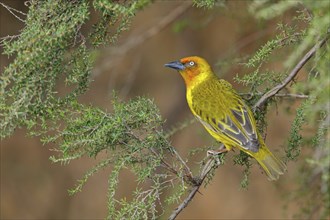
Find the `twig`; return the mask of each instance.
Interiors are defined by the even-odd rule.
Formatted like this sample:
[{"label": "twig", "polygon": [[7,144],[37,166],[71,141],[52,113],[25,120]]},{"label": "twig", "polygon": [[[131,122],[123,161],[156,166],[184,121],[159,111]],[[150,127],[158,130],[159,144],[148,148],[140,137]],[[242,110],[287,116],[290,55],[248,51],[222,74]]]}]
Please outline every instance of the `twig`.
[{"label": "twig", "polygon": [[[182,4],[174,9],[166,16],[155,25],[143,33],[139,35],[134,34],[128,41],[122,45],[116,48],[115,49],[116,56],[117,55],[122,55],[127,54],[128,51],[132,49],[146,41],[158,33],[165,28],[181,15],[191,6],[191,2],[187,2]],[[109,50],[112,54],[114,52],[113,50],[114,48],[109,48]]]},{"label": "twig", "polygon": [[193,178],[193,177],[192,173],[190,169],[187,165],[186,163],[182,158],[173,147],[172,151],[173,151],[175,155],[183,165],[185,169],[186,173],[187,176],[191,178]]},{"label": "twig", "polygon": [[[255,109],[259,108],[264,105],[267,100],[274,96],[282,89],[291,81],[292,81],[299,71],[316,52],[318,48],[322,47],[324,45],[328,38],[328,36],[325,38],[317,44],[309,51],[304,56],[293,69],[285,80],[281,83],[262,96],[259,100],[254,106],[253,108]],[[212,169],[213,168],[212,164],[214,163],[214,159],[210,157],[206,163],[203,168],[199,176],[199,178],[193,178],[196,182],[192,188],[189,194],[183,201],[176,209],[174,209],[169,218],[169,220],[174,220],[187,205],[191,202],[195,195],[196,194],[203,183],[205,179]],[[195,180],[197,179],[198,181]]]},{"label": "twig", "polygon": [[4,42],[6,41],[10,42],[16,38],[20,37],[20,34],[16,35],[8,35],[4,37],[1,37],[0,40],[0,46],[4,46]]},{"label": "twig", "polygon": [[201,172],[201,174],[199,180],[192,188],[189,194],[179,206],[173,211],[168,219],[169,220],[174,220],[179,214],[189,203],[194,197],[195,195],[199,190],[199,189],[204,181],[209,172],[212,170],[212,164],[214,160],[213,159],[209,159],[204,166]]},{"label": "twig", "polygon": [[[164,167],[171,172],[176,175],[179,176],[179,174],[177,170],[175,169],[170,165],[162,158],[160,158],[161,161]],[[156,156],[159,157],[159,154],[152,148],[150,148],[151,152]]]},{"label": "twig", "polygon": [[258,41],[258,40],[266,35],[269,31],[273,30],[273,28],[271,25],[270,27],[257,32],[255,32],[251,34],[246,36],[242,39],[241,38],[238,42],[234,43],[235,47],[229,49],[225,52],[219,57],[219,60],[223,60],[227,59],[232,55],[239,52],[241,50],[248,46],[254,42]]},{"label": "twig", "polygon": [[314,56],[318,48],[322,47],[325,43],[327,40],[329,36],[328,36],[314,46],[313,48],[308,51],[305,55],[298,63],[293,69],[284,81],[273,88],[262,96],[259,100],[253,107],[254,111],[255,110],[262,107],[268,99],[274,96],[290,82],[291,82],[298,73],[311,57]]},{"label": "twig", "polygon": [[25,20],[24,20],[14,13],[15,12],[25,16],[27,15],[21,11],[18,10],[9,6],[4,4],[5,3],[0,2],[0,5],[7,9],[9,13],[10,13],[19,20],[23,22],[24,24],[25,22]]},{"label": "twig", "polygon": [[[121,89],[119,93],[120,94],[119,97],[127,97],[130,91],[134,85],[134,81],[136,80],[138,74],[137,73],[138,70],[141,64],[141,57],[137,57],[133,62],[131,65],[130,71],[129,69],[127,72],[126,81]],[[114,88],[112,88],[111,92],[112,92]]]},{"label": "twig", "polygon": [[109,69],[115,65],[119,63],[120,59],[124,58],[124,54],[125,55],[131,50],[145,42],[149,39],[156,35],[177,19],[180,16],[190,7],[192,3],[190,1],[186,1],[171,11],[168,15],[163,18],[156,24],[147,30],[140,34],[133,34],[133,36],[129,38],[126,42],[121,45],[117,47],[110,47],[106,48],[106,52],[110,53],[111,58],[107,57],[105,62],[98,68],[93,70],[92,76],[95,77],[99,75],[104,69]]},{"label": "twig", "polygon": [[172,128],[166,133],[165,137],[168,138],[172,136],[179,131],[183,130],[183,129],[192,124],[196,122],[196,118],[190,118],[186,120],[177,125],[176,125]]},{"label": "twig", "polygon": [[[184,176],[186,181],[191,183],[195,184],[195,180],[193,178],[192,172],[180,155],[178,154],[174,148],[172,150],[177,158],[182,164],[184,166],[185,172]],[[160,158],[161,161],[164,168],[165,168],[177,176],[180,176],[178,171],[172,166],[168,163],[162,158]],[[139,141],[142,142],[142,140],[132,132],[130,131],[126,133],[130,135],[130,136]],[[155,156],[159,156],[159,154],[152,148],[150,148],[150,150]]]},{"label": "twig", "polygon": [[[308,95],[300,94],[283,93],[282,93],[278,94],[275,94],[275,97],[291,98],[294,98],[305,99],[310,97]],[[261,93],[238,93],[242,96],[248,96],[263,95],[263,93],[259,92]]]},{"label": "twig", "polygon": [[181,204],[173,211],[168,219],[170,220],[174,220],[178,215],[189,203],[193,198],[198,191],[201,185],[202,184],[198,185],[197,185],[192,188],[189,194]]}]

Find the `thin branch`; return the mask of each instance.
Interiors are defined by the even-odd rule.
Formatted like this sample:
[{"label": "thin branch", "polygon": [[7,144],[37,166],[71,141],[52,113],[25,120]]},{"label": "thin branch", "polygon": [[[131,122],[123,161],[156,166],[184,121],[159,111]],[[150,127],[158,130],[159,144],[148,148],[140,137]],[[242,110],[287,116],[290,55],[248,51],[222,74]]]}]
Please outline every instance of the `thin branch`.
[{"label": "thin branch", "polygon": [[8,35],[0,38],[0,41],[3,41],[9,39],[10,42],[12,39],[20,37],[20,34],[17,35]]},{"label": "thin branch", "polygon": [[[279,94],[275,94],[275,97],[289,98],[293,98],[304,99],[309,98],[309,96],[304,94],[297,94],[285,93],[281,93]],[[260,96],[264,94],[260,92],[261,93],[238,93],[242,96],[251,96],[260,95]]]},{"label": "thin branch", "polygon": [[186,177],[187,176],[191,178],[193,178],[193,177],[192,173],[190,169],[187,165],[185,161],[183,159],[177,152],[174,147],[172,150],[173,151],[175,155],[183,165],[185,169],[186,173]]},{"label": "thin branch", "polygon": [[16,18],[24,23],[25,23],[25,20],[24,20],[17,15],[16,16],[15,12],[20,14],[26,16],[26,13],[23,12],[9,6],[4,4],[5,3],[0,2],[1,7],[2,6],[6,9],[7,9],[9,13],[10,13]]},{"label": "thin branch", "polygon": [[[276,95],[276,94],[281,96],[283,94],[277,94],[280,90],[284,88],[290,81],[292,81],[299,71],[316,52],[318,48],[322,47],[328,39],[328,36],[318,43],[309,51],[305,55],[298,63],[293,69],[285,80],[281,83],[262,96],[257,103],[252,107],[255,109],[262,107],[266,101]],[[181,212],[192,200],[196,194],[203,183],[208,174],[211,172],[212,168],[217,168],[214,165],[214,158],[210,158],[206,163],[202,169],[198,178],[192,178],[196,181],[189,194],[177,208],[173,210],[168,220],[174,220]],[[302,95],[296,95],[294,96],[298,96],[302,97]]]},{"label": "thin branch", "polygon": [[0,46],[4,46],[4,42],[6,41],[10,42],[16,38],[20,37],[20,34],[16,35],[8,35],[0,38]]},{"label": "thin branch", "polygon": [[[172,146],[172,151],[173,151],[177,159],[181,162],[184,167],[185,171],[184,178],[185,176],[185,181],[191,183],[195,184],[195,181],[193,177],[192,173],[190,169],[182,158],[176,151]],[[168,163],[162,158],[160,158],[163,166],[165,168],[177,176],[180,176],[178,171],[172,166]],[[128,134],[135,139],[141,142],[142,142],[141,138],[140,138],[132,132],[130,131],[126,133]],[[158,153],[152,148],[150,148],[150,151],[156,156],[158,156]]]},{"label": "thin branch", "polygon": [[182,130],[188,126],[196,122],[196,118],[193,117],[193,118],[186,119],[186,120],[177,125],[176,125],[173,127],[167,132],[165,137],[168,138],[172,136],[177,133],[177,132]]},{"label": "thin branch", "polygon": [[107,57],[105,62],[99,67],[93,70],[93,77],[97,76],[105,69],[109,69],[115,65],[117,65],[122,58],[131,50],[145,42],[156,35],[168,26],[173,22],[180,16],[189,9],[192,4],[190,1],[186,1],[174,9],[167,15],[154,25],[147,30],[139,34],[133,34],[126,42],[121,45],[117,47],[110,47],[106,48],[106,52],[110,53],[111,58]]},{"label": "thin branch", "polygon": [[201,185],[201,184],[194,186],[191,190],[189,194],[179,206],[174,210],[173,211],[168,219],[170,220],[174,220],[179,214],[189,203],[193,198],[198,191]]},{"label": "thin branch", "polygon": [[201,172],[201,174],[198,180],[200,181],[196,181],[196,183],[192,188],[190,192],[186,198],[183,201],[172,213],[168,219],[169,220],[174,220],[179,214],[192,200],[197,192],[199,192],[199,190],[206,177],[210,171],[214,168],[214,159],[209,159],[204,166]]},{"label": "thin branch", "polygon": [[328,36],[314,46],[313,48],[308,51],[305,55],[298,63],[293,69],[284,81],[273,88],[262,96],[259,100],[253,107],[254,110],[258,108],[260,108],[265,104],[268,99],[274,96],[290,82],[291,82],[298,73],[311,57],[314,56],[317,50],[318,49],[324,45],[327,40],[328,40],[329,36]]},{"label": "thin branch", "polygon": [[241,39],[237,42],[234,43],[235,47],[233,48],[231,47],[219,57],[219,60],[223,60],[227,59],[234,54],[245,48],[251,44],[257,41],[263,37],[271,31],[273,31],[273,27],[271,26],[268,27],[268,28],[258,31],[246,36],[242,39]]},{"label": "thin branch", "polygon": [[[127,97],[129,93],[134,85],[134,83],[137,78],[138,74],[137,73],[141,64],[141,58],[139,55],[133,62],[131,65],[130,69],[127,72],[126,81],[121,89],[119,93],[119,97]],[[115,88],[112,88],[111,92],[113,92],[113,89]]]},{"label": "thin branch", "polygon": [[300,94],[293,94],[287,93],[289,94],[275,94],[275,97],[281,97],[286,98],[287,96],[287,98],[306,99],[310,97],[308,95]]},{"label": "thin branch", "polygon": [[[183,159],[178,153],[175,149],[175,148],[172,147],[171,151],[173,152],[175,156],[182,165],[183,165],[185,173],[184,172],[184,177],[186,182],[192,184],[190,183],[195,184],[196,182],[195,178],[194,178],[192,173],[189,167]],[[163,159],[164,158],[160,158],[161,161],[163,166],[168,170],[177,176],[181,176],[177,170]],[[159,154],[152,148],[150,149],[153,154],[157,156]]]},{"label": "thin branch", "polygon": [[[177,176],[179,176],[179,174],[177,170],[175,169],[162,158],[160,158],[161,161],[164,167],[171,172]],[[157,157],[159,157],[159,154],[152,148],[150,148],[151,152]]]},{"label": "thin branch", "polygon": [[[125,82],[123,87],[120,89],[119,93],[119,97],[123,98],[127,97],[127,96],[134,85],[134,81],[136,80],[138,74],[137,73],[141,64],[141,57],[139,56],[137,56],[135,60],[128,64],[127,63],[127,68],[126,73],[127,73],[125,78],[126,82]],[[116,80],[115,80],[118,74],[119,73],[115,70],[114,69],[112,73],[110,76],[108,86],[108,92],[110,95],[114,91],[116,82]]]},{"label": "thin branch", "polygon": [[[185,2],[179,6],[174,9],[166,16],[155,25],[143,33],[138,35],[134,34],[134,36],[130,37],[128,41],[127,41],[123,44],[115,49],[116,56],[117,55],[125,55],[130,50],[145,42],[157,34],[165,28],[174,21],[180,16],[191,6],[191,2]],[[114,52],[113,48],[108,48],[112,54]]]}]

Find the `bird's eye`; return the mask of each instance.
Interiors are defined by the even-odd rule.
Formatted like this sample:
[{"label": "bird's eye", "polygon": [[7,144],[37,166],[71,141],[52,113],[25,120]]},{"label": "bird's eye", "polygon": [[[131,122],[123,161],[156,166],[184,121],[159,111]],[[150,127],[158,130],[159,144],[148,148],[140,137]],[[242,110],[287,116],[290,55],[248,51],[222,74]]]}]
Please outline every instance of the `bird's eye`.
[{"label": "bird's eye", "polygon": [[195,62],[194,61],[190,61],[189,64],[190,66],[194,66],[195,64]]}]

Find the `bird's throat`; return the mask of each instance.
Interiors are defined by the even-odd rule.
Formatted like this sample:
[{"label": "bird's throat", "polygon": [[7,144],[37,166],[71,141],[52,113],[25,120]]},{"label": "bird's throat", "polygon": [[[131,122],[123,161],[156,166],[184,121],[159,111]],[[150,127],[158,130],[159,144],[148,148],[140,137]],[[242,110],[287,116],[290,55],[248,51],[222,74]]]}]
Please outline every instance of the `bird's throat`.
[{"label": "bird's throat", "polygon": [[179,73],[181,74],[181,75],[184,80],[187,87],[187,88],[193,85],[195,82],[198,75],[199,74],[195,71],[183,71]]},{"label": "bird's throat", "polygon": [[205,82],[209,80],[213,77],[214,77],[214,74],[210,74],[206,72],[187,71],[186,71],[184,72],[180,72],[180,73],[184,80],[187,88],[188,90],[194,88],[200,84]]}]

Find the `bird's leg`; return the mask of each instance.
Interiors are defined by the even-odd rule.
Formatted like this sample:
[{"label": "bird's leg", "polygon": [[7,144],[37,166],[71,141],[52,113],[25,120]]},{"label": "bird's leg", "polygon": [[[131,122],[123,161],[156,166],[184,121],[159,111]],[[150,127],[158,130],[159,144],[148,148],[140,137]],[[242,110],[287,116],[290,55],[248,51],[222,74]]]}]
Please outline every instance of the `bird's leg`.
[{"label": "bird's leg", "polygon": [[217,150],[208,150],[207,152],[207,156],[216,155],[217,155],[228,152],[228,150],[224,145],[220,145],[222,146]]},{"label": "bird's leg", "polygon": [[[216,156],[221,154],[224,153],[228,152],[229,150],[222,144],[220,148],[217,150],[209,150],[208,149],[207,154],[208,158],[210,156]],[[218,157],[216,159],[217,164],[220,165],[220,161]]]}]

